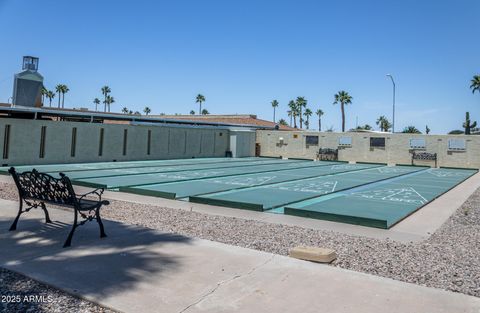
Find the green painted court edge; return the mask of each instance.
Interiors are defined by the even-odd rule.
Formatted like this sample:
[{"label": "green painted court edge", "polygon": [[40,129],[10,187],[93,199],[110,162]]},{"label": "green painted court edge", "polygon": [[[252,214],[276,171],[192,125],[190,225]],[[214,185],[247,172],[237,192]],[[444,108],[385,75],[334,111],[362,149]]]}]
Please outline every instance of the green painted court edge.
[{"label": "green painted court edge", "polygon": [[[479,169],[469,169],[475,171],[471,175],[466,177],[462,180],[436,195],[435,197],[410,212],[395,222],[389,225],[387,220],[383,220],[356,216],[343,214],[337,214],[321,212],[317,212],[309,210],[305,210],[297,208],[290,208],[286,206],[284,208],[284,214],[288,215],[318,219],[364,226],[384,229],[388,229],[394,226],[432,202],[451,190],[464,182],[479,172]],[[449,169],[454,169],[465,170],[465,168],[447,168]],[[321,198],[322,196],[316,197]],[[400,177],[405,175],[401,175]],[[444,168],[448,167],[441,167]]]},{"label": "green painted court edge", "polygon": [[[118,186],[110,186],[103,184],[80,180],[72,180],[72,184],[82,186],[96,188],[113,189],[123,187],[136,187],[141,186],[152,185],[152,183],[138,184]],[[173,179],[168,181],[164,181],[161,183],[169,183],[185,181],[194,180],[210,179],[214,178],[234,176],[239,175],[237,172],[233,174],[227,174],[197,178]],[[277,169],[266,170],[260,171],[253,173],[247,173],[250,174],[261,173],[274,172],[279,170]],[[306,168],[312,165],[311,164],[300,167],[296,168]],[[262,165],[254,165],[252,166],[274,165],[276,164],[264,164]],[[310,162],[299,162],[299,164],[306,164]],[[165,174],[173,174],[177,172],[169,172]],[[114,177],[126,176],[128,175],[120,175]],[[135,174],[138,175],[147,175],[145,174]],[[294,161],[289,164],[295,163]],[[322,165],[315,165],[318,166],[324,166]],[[330,165],[332,164],[327,164]],[[101,178],[103,177],[98,177]]]},{"label": "green painted court edge", "polygon": [[[249,160],[247,161],[238,161],[211,163],[202,163],[197,165],[200,167],[185,169],[170,169],[161,169],[166,167],[185,166],[193,166],[197,164],[179,164],[169,165],[137,167],[132,167],[124,168],[129,170],[134,169],[147,168],[149,167],[154,168],[158,168],[158,171],[154,170],[144,173],[117,173],[113,174],[101,175],[101,171],[117,170],[121,170],[122,168],[91,169],[79,171],[78,170],[72,171],[63,171],[63,173],[68,176],[68,173],[73,172],[85,172],[92,171],[94,176],[89,176],[73,178],[70,180],[74,181],[86,179],[110,177],[125,176],[140,175],[162,173],[172,173],[193,171],[200,170],[211,169],[237,167],[260,166],[265,165],[280,164],[280,162],[276,162],[272,160]],[[302,162],[298,161],[292,161],[287,163],[289,164],[304,163],[305,161]],[[262,163],[256,164],[244,164],[250,162],[258,162],[262,161]],[[58,172],[52,171],[54,172],[46,172],[50,175],[54,175]]]},{"label": "green painted court edge", "polygon": [[[143,185],[124,187],[119,187],[119,192],[125,192],[143,195],[146,195],[171,199],[177,199],[177,194],[173,192],[168,192],[152,190],[146,190],[138,187],[144,187],[154,185],[158,185],[169,184],[167,183],[162,183],[158,184],[153,184]],[[281,183],[298,181],[299,180],[308,179],[325,176],[357,171],[370,169],[378,167],[374,166],[368,168],[362,169],[354,169],[341,171],[334,173],[329,173],[321,175],[316,175],[272,183],[254,185],[233,187],[233,188],[226,190],[220,192],[234,191],[249,188],[260,186],[266,186]],[[198,196],[204,196],[210,194],[218,193],[219,191],[212,191],[214,192],[209,192],[186,196],[181,199],[186,198]],[[303,169],[310,166],[300,167],[292,169],[284,169],[272,171],[273,172],[291,171],[297,169]],[[233,175],[232,177],[238,177],[258,174],[256,173],[248,173],[244,174]],[[320,165],[315,165],[315,167],[333,166],[337,164],[318,164]],[[213,178],[205,178],[206,181]],[[330,162],[329,160],[324,162]],[[267,171],[262,173],[268,173]],[[377,166],[380,167],[382,166],[380,165]]]},{"label": "green painted court edge", "polygon": [[[243,162],[252,161],[265,158],[266,159],[276,159],[273,157],[256,157],[234,158],[227,158],[219,157],[217,158],[200,158],[178,159],[149,160],[131,161],[96,162],[74,163],[45,164],[31,165],[20,165],[14,166],[17,170],[24,171],[29,171],[33,168],[51,166],[53,170],[45,169],[41,169],[42,172],[54,173],[55,172],[70,172],[94,170],[115,169],[120,169],[125,168],[126,163],[128,165],[142,164],[143,165],[128,167],[130,168],[156,167],[153,165],[144,163],[175,162],[175,164],[169,164],[163,165],[161,164],[155,166],[166,166],[187,165],[200,160],[202,164],[218,163],[219,161],[224,160],[224,162]],[[55,170],[54,166],[83,166],[88,164],[102,166],[100,165],[118,164],[118,167],[98,168],[74,168],[67,170]],[[10,175],[8,171],[10,167],[0,167],[0,175]],[[178,163],[174,161],[182,162],[186,162],[188,159],[189,163]],[[233,161],[226,161],[229,159]]]},{"label": "green painted court edge", "polygon": [[[188,198],[190,202],[208,204],[219,206],[251,210],[257,211],[259,207],[262,208],[262,211],[268,210],[280,207],[289,205],[294,203],[301,202],[297,200],[293,202],[283,203],[276,206],[272,207],[265,208],[262,204],[256,203],[250,203],[235,201],[231,201],[223,199],[204,198],[200,196],[193,196]],[[399,175],[377,180],[372,182],[364,183],[350,187],[336,190],[335,191],[324,195],[329,195],[334,194],[338,192],[348,190],[359,187],[399,177],[410,174],[413,172],[405,173]],[[338,173],[334,174],[324,175],[324,177],[333,176],[351,173],[356,173],[372,169],[371,167],[367,169],[362,169],[354,171]],[[307,197],[300,201],[303,201],[315,198],[322,197],[315,194],[315,196]],[[316,178],[308,178],[304,180],[311,180]],[[282,182],[280,184],[289,183],[287,182]],[[228,193],[229,191],[224,192],[219,193]],[[421,172],[421,169],[417,170]],[[427,168],[423,169],[426,170]]]}]

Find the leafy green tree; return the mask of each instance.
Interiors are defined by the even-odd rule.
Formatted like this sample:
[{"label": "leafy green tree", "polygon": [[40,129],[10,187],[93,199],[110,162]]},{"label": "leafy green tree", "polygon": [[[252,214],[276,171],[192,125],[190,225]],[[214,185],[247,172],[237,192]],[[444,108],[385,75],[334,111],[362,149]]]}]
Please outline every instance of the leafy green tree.
[{"label": "leafy green tree", "polygon": [[127,107],[123,107],[122,109],[122,113],[127,114],[129,114],[130,111],[129,110]]},{"label": "leafy green tree", "polygon": [[315,112],[318,117],[318,120],[319,132],[321,132],[321,118],[324,114],[324,112],[320,109],[319,109]]},{"label": "leafy green tree", "polygon": [[288,126],[288,124],[284,119],[280,119],[278,124],[284,126]]},{"label": "leafy green tree", "polygon": [[191,110],[190,113],[190,115],[195,115],[195,111],[193,110]]},{"label": "leafy green tree", "polygon": [[368,124],[364,124],[366,125],[360,125],[355,128],[356,129],[352,129],[349,131],[361,130],[365,130],[370,131],[368,130],[373,130],[373,127]]},{"label": "leafy green tree", "polygon": [[273,121],[275,124],[276,120],[276,108],[278,107],[279,103],[277,100],[273,100],[271,103],[271,104],[273,108]]},{"label": "leafy green tree", "polygon": [[457,135],[464,134],[464,131],[460,130],[453,130],[451,131],[447,134],[453,135]]},{"label": "leafy green tree", "polygon": [[469,112],[466,112],[466,116],[465,121],[463,124],[463,128],[465,129],[465,135],[470,135],[471,133],[472,128],[475,128],[477,125],[477,121],[471,122]]},{"label": "leafy green tree", "polygon": [[303,114],[302,112],[305,107],[306,109],[307,101],[304,97],[297,97],[296,101],[297,113],[299,117],[300,129],[302,129],[303,125]]},{"label": "leafy green tree", "polygon": [[144,108],[143,112],[148,116],[148,115],[151,111],[151,110],[148,106]]},{"label": "leafy green tree", "polygon": [[384,132],[388,132],[392,125],[385,116],[381,115],[377,120],[376,123],[380,128],[380,130]]},{"label": "leafy green tree", "polygon": [[104,106],[104,112],[107,112],[107,98],[111,92],[111,90],[109,86],[103,86],[101,89],[102,94],[104,97],[104,102],[103,100]]},{"label": "leafy green tree", "polygon": [[472,93],[475,93],[476,91],[480,93],[480,75],[474,75],[472,81],[471,79],[471,83],[470,87],[472,91]]},{"label": "leafy green tree", "polygon": [[53,106],[52,105],[52,101],[56,94],[52,91],[47,91],[46,96],[49,100],[49,107]]},{"label": "leafy green tree", "polygon": [[408,126],[406,127],[405,127],[403,131],[402,132],[402,133],[406,133],[421,134],[421,132],[414,126]]},{"label": "leafy green tree", "polygon": [[334,95],[334,100],[333,104],[337,104],[340,103],[342,118],[342,132],[346,131],[345,130],[345,105],[351,104],[352,102],[353,97],[351,97],[348,93],[348,92],[342,90],[338,92],[338,93]]},{"label": "leafy green tree", "polygon": [[93,102],[95,105],[95,111],[98,111],[98,105],[101,103],[99,99],[97,98],[96,97],[93,101]]},{"label": "leafy green tree", "polygon": [[203,109],[201,112],[202,115],[206,115],[210,114],[208,110],[207,109]]},{"label": "leafy green tree", "polygon": [[298,114],[298,112],[297,105],[295,101],[291,100],[288,104],[289,107],[291,112],[291,116],[293,117],[294,128],[297,128],[296,118]]},{"label": "leafy green tree", "polygon": [[309,108],[306,108],[304,113],[303,113],[306,119],[305,124],[308,131],[309,128],[310,117],[311,117],[313,113]]},{"label": "leafy green tree", "polygon": [[196,97],[196,103],[199,103],[199,111],[197,112],[203,113],[202,108],[202,103],[206,101],[205,97],[203,95],[199,94]]}]

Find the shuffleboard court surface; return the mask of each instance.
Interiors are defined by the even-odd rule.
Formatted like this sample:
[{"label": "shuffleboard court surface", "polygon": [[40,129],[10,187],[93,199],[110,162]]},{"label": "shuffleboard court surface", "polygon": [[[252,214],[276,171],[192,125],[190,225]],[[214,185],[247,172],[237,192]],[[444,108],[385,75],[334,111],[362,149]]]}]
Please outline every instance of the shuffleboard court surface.
[{"label": "shuffleboard court surface", "polygon": [[270,185],[223,192],[200,196],[196,196],[190,197],[190,201],[200,203],[261,211],[278,207],[304,200],[320,196],[387,179],[427,169],[424,167],[402,166],[389,167],[384,166],[376,168],[306,179],[290,182],[275,184]]},{"label": "shuffleboard court surface", "polygon": [[79,179],[73,180],[74,184],[99,188],[105,188],[112,189],[122,187],[127,187],[163,183],[179,181],[193,180],[218,177],[252,173],[258,173],[274,171],[290,168],[308,167],[318,162],[306,161],[290,160],[291,162],[284,160],[278,163],[270,164],[260,164],[247,166],[218,168],[214,168],[198,170],[174,172],[132,175]]},{"label": "shuffleboard court surface", "polygon": [[[235,162],[228,162],[206,163],[191,164],[169,165],[142,167],[135,167],[112,169],[102,169],[78,171],[64,171],[63,173],[73,180],[80,179],[102,177],[119,176],[158,173],[176,172],[209,169],[213,168],[218,169],[218,168],[250,166],[253,165],[279,164],[300,163],[300,162],[307,163],[314,163],[310,161],[286,160],[272,159],[258,159],[260,160],[255,160]],[[48,174],[53,175],[58,174],[57,172],[49,172]]]},{"label": "shuffleboard court surface", "polygon": [[315,218],[387,229],[391,227],[406,217],[476,173],[477,170],[439,168],[441,169],[430,169],[411,175],[369,186],[358,191],[354,191],[313,199],[284,207],[284,214]]},{"label": "shuffleboard court surface", "polygon": [[332,165],[331,162],[310,162],[311,165],[306,168],[287,169],[271,172],[222,177],[193,181],[189,181],[170,183],[139,186],[137,187],[120,187],[120,191],[153,196],[175,199],[198,195],[230,190],[277,183],[321,176],[331,174],[358,170],[382,166],[374,164],[336,164]]},{"label": "shuffleboard court surface", "polygon": [[[143,167],[158,166],[164,166],[188,164],[200,164],[219,163],[244,162],[258,160],[272,160],[273,158],[244,157],[246,158],[203,158],[181,159],[152,160],[134,161],[108,162],[83,163],[65,164],[32,165],[16,166],[15,167],[18,172],[30,171],[34,168],[40,172],[48,172],[52,173],[65,172],[105,169],[119,169]],[[0,167],[0,174],[4,174],[8,175],[8,169],[11,167]]]}]

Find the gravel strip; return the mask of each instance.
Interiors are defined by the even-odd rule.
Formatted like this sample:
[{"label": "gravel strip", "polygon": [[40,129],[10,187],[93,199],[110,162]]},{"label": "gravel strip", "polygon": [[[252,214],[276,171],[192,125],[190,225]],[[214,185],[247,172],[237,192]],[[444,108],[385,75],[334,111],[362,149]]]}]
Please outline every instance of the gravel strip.
[{"label": "gravel strip", "polygon": [[[103,217],[113,220],[160,230],[170,232],[283,255],[287,255],[290,248],[300,245],[311,245],[332,248],[337,251],[338,257],[331,265],[426,286],[439,288],[480,297],[480,189],[475,192],[439,230],[424,242],[404,244],[390,240],[382,240],[342,234],[330,231],[322,231],[237,218],[217,216],[155,206],[113,200],[110,205],[103,209]],[[9,184],[0,184],[0,197],[7,199],[17,200],[15,189]]]}]

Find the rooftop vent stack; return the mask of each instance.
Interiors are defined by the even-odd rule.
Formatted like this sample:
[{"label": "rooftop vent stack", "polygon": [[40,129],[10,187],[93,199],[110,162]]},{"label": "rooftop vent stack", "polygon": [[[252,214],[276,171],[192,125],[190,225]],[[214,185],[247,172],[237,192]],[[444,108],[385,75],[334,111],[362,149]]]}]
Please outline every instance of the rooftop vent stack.
[{"label": "rooftop vent stack", "polygon": [[38,73],[38,68],[39,58],[30,56],[23,56],[22,72],[14,75],[13,98],[13,106],[38,107],[42,106],[41,90],[43,85],[43,76]]}]

